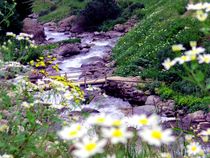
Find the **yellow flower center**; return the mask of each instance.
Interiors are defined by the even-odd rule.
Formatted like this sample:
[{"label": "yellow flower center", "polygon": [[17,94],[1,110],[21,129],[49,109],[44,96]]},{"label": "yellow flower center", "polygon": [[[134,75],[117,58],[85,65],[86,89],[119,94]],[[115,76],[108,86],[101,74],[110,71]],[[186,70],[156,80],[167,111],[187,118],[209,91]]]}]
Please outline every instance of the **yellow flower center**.
[{"label": "yellow flower center", "polygon": [[81,130],[81,126],[79,124],[76,128],[77,130]]},{"label": "yellow flower center", "polygon": [[162,137],[162,133],[159,131],[153,131],[151,134],[152,138],[160,140]]},{"label": "yellow flower center", "polygon": [[209,63],[210,62],[210,58],[206,57],[204,57],[204,61],[205,63]]},{"label": "yellow flower center", "polygon": [[97,118],[97,123],[104,123],[105,122],[105,118]]},{"label": "yellow flower center", "polygon": [[78,134],[78,131],[74,130],[72,132],[71,130],[68,134],[70,137],[75,136]]},{"label": "yellow flower center", "polygon": [[177,51],[181,51],[183,49],[178,45],[173,45],[172,47],[172,51],[176,52]]},{"label": "yellow flower center", "polygon": [[112,135],[115,137],[122,137],[123,136],[123,132],[121,130],[117,129],[113,131]]},{"label": "yellow flower center", "polygon": [[197,149],[197,147],[196,146],[192,146],[191,149],[192,151],[196,151]]},{"label": "yellow flower center", "polygon": [[86,145],[85,148],[86,150],[90,152],[94,150],[96,148],[96,144],[94,143],[90,143]]},{"label": "yellow flower center", "polygon": [[184,61],[188,60],[187,59],[187,56],[183,56],[180,58]]},{"label": "yellow flower center", "polygon": [[148,119],[146,118],[142,118],[144,119],[140,119],[139,122],[138,120],[139,124],[143,125],[147,125],[148,123]]},{"label": "yellow flower center", "polygon": [[122,122],[120,120],[117,120],[113,121],[112,125],[114,126],[118,126],[122,125]]}]

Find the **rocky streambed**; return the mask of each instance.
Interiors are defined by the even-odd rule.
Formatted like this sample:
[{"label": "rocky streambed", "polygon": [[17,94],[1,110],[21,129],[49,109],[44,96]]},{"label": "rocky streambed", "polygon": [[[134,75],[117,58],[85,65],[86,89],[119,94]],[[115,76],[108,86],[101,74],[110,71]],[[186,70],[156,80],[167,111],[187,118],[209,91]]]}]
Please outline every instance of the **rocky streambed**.
[{"label": "rocky streambed", "polygon": [[[156,113],[160,115],[165,127],[176,127],[188,130],[192,126],[199,131],[210,127],[210,113],[206,114],[201,111],[186,115],[186,111],[182,110],[175,110],[175,102],[172,100],[163,100],[158,96],[152,94],[148,91],[142,91],[137,89],[137,83],[124,82],[118,81],[113,81],[103,85],[99,85],[100,89],[96,89],[90,92],[85,90],[87,100],[91,98],[90,102],[84,104],[72,111],[63,109],[61,113],[61,117],[68,120],[71,117],[75,117],[82,118],[82,114],[85,112],[90,113],[98,113],[103,112],[114,117],[119,118],[136,114],[144,114],[149,115]],[[55,24],[49,24],[45,24],[45,30],[46,38],[49,43],[57,42],[71,38],[77,38],[81,39],[81,43],[69,44],[64,44],[54,51],[58,59],[56,62],[59,66],[61,75],[65,74],[70,79],[76,81],[83,81],[85,76],[86,79],[96,79],[103,78],[106,73],[110,77],[114,70],[114,63],[111,59],[112,48],[113,48],[121,36],[122,36],[127,32],[116,30],[105,32],[87,32],[78,34],[66,32],[56,31],[61,29],[56,28]],[[135,23],[128,22],[130,28],[134,26]]]}]

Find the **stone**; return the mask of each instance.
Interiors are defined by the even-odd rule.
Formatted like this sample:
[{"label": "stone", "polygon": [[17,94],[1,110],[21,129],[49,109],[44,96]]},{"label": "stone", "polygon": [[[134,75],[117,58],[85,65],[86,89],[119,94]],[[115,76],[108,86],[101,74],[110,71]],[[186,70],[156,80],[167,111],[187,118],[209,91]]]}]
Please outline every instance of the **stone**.
[{"label": "stone", "polygon": [[193,113],[191,113],[187,115],[183,118],[183,122],[188,123],[190,123],[193,122],[191,123],[196,122],[204,122],[205,120],[205,116],[203,111],[197,111]]},{"label": "stone", "polygon": [[145,106],[141,106],[135,107],[133,109],[133,114],[138,115],[144,114],[149,115],[156,113],[156,109],[154,105],[143,105]]},{"label": "stone", "polygon": [[206,116],[206,121],[210,122],[210,111]]},{"label": "stone", "polygon": [[94,109],[88,108],[84,108],[80,111],[86,113],[101,113],[99,111]]},{"label": "stone", "polygon": [[153,95],[149,95],[151,96],[148,96],[146,101],[145,104],[146,105],[155,105],[161,100],[160,97]]},{"label": "stone", "polygon": [[121,32],[125,32],[126,29],[125,25],[122,24],[118,24],[114,26],[114,31]]},{"label": "stone", "polygon": [[[72,27],[73,23],[75,23],[77,19],[77,16],[76,15],[72,15],[72,16],[66,18],[62,20],[58,23],[59,28],[61,29],[61,28],[65,30],[66,31],[70,30],[68,29]],[[69,30],[66,30],[67,29]]]},{"label": "stone", "polygon": [[69,57],[74,55],[78,55],[80,52],[79,46],[76,44],[64,44],[66,45],[62,45],[58,50],[59,55],[65,57]]},{"label": "stone", "polygon": [[85,31],[85,18],[81,16],[79,18],[78,16],[72,25],[71,29],[70,30],[71,32],[76,33],[81,33]]},{"label": "stone", "polygon": [[45,37],[46,37],[44,32],[44,28],[41,24],[40,25],[36,19],[25,18],[23,22],[23,27],[22,31],[25,33],[30,34],[34,36],[33,39],[38,43],[43,43],[45,41]]}]

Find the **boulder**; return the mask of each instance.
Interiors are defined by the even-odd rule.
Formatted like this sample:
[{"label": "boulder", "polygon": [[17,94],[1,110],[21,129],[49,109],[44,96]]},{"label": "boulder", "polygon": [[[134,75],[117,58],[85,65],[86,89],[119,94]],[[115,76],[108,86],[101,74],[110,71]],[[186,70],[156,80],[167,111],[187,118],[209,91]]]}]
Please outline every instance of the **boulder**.
[{"label": "boulder", "polygon": [[184,123],[188,123],[189,124],[195,122],[204,122],[205,120],[205,116],[203,111],[197,111],[193,113],[191,113],[189,114],[184,117],[183,120]]},{"label": "boulder", "polygon": [[78,55],[80,52],[79,45],[77,44],[64,44],[66,45],[62,45],[58,50],[59,55],[65,57],[69,57],[74,55]]},{"label": "boulder", "polygon": [[25,18],[23,22],[23,27],[22,31],[25,33],[31,34],[35,37],[32,38],[38,43],[43,43],[45,41],[45,37],[44,28],[41,24],[40,25],[36,19]]},{"label": "boulder", "polygon": [[65,31],[69,31],[72,26],[76,21],[77,20],[77,16],[73,15],[71,16],[66,18],[62,20],[58,23],[59,28],[61,29],[61,28],[65,30]]},{"label": "boulder", "polygon": [[81,16],[79,17],[77,17],[75,21],[73,22],[75,23],[72,23],[70,31],[74,33],[81,33],[85,31],[85,18]]},{"label": "boulder", "polygon": [[122,24],[118,24],[114,26],[114,31],[121,32],[125,32],[126,29],[125,25]]},{"label": "boulder", "polygon": [[146,99],[145,105],[155,105],[161,100],[160,97],[154,95],[150,95],[149,97],[148,95],[147,101]]},{"label": "boulder", "polygon": [[152,113],[156,113],[156,109],[155,106],[151,105],[145,105],[143,106],[134,107],[133,110],[133,114],[138,115],[144,114],[149,115],[154,114]]}]

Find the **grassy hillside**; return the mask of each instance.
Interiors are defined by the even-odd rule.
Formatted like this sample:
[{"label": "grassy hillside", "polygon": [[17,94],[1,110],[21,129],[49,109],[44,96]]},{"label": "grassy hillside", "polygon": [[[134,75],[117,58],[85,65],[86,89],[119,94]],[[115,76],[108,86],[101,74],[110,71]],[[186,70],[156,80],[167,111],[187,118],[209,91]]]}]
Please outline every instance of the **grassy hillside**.
[{"label": "grassy hillside", "polygon": [[40,21],[45,22],[54,21],[58,21],[70,15],[71,13],[76,12],[77,12],[77,10],[83,9],[86,5],[86,3],[90,0],[35,0],[33,7],[33,12],[39,14],[40,16]]},{"label": "grassy hillside", "polygon": [[[199,30],[201,24],[198,21],[198,20],[187,14],[185,8],[188,3],[188,0],[140,0],[137,2],[141,2],[145,5],[145,9],[140,11],[143,16],[138,25],[138,26],[131,31],[124,37],[122,38],[114,49],[113,57],[117,64],[117,69],[116,74],[123,76],[135,75],[140,76],[144,78],[151,78],[156,81],[164,81],[167,85],[163,85],[157,84],[152,87],[154,88],[158,87],[160,95],[165,95],[165,98],[170,98],[175,99],[179,103],[181,96],[188,95],[183,99],[179,105],[183,106],[186,105],[193,106],[191,110],[194,109],[208,109],[208,103],[210,102],[210,98],[205,99],[205,103],[201,101],[203,99],[200,99],[200,103],[202,102],[202,106],[200,106],[196,103],[191,104],[194,99],[186,99],[189,98],[193,98],[198,100],[195,96],[197,97],[197,87],[183,80],[178,76],[178,72],[173,70],[167,71],[163,71],[162,62],[167,58],[173,58],[175,53],[171,51],[171,45],[182,43],[188,48],[189,46],[189,41],[199,41],[199,44],[205,43],[204,42],[203,34]],[[178,71],[184,74],[182,67]],[[170,90],[170,95],[167,95],[168,91],[165,90]],[[210,79],[210,74],[208,74],[208,75]]]}]

